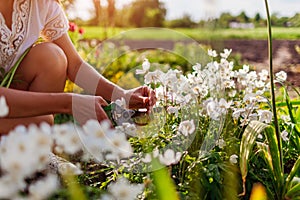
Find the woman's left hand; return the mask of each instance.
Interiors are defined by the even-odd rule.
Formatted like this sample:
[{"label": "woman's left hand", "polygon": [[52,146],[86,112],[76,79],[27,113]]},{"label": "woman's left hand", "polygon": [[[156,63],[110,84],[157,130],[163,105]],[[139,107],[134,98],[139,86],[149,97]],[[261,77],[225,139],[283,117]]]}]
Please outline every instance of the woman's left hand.
[{"label": "woman's left hand", "polygon": [[150,88],[146,86],[140,86],[140,87],[129,90],[128,89],[125,93],[125,97],[126,101],[127,102],[130,109],[134,109],[145,108],[148,110],[149,110],[154,106],[156,102],[156,98],[155,91]]}]

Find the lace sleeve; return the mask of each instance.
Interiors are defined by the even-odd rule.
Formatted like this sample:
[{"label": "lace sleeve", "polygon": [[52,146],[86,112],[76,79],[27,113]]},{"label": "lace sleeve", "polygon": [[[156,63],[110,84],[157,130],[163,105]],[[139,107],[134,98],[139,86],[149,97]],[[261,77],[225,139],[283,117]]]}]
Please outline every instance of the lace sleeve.
[{"label": "lace sleeve", "polygon": [[60,5],[55,1],[50,1],[52,2],[49,7],[45,25],[44,28],[41,33],[43,37],[47,40],[52,41],[57,39],[67,32],[69,28],[68,21],[66,16]]}]

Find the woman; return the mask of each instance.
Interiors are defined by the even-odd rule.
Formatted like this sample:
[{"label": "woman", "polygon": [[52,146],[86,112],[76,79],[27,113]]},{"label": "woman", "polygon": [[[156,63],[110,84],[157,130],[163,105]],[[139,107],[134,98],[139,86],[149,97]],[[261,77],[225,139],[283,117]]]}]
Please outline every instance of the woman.
[{"label": "woman", "polygon": [[[0,119],[0,133],[5,134],[19,124],[27,125],[33,123],[38,124],[44,121],[53,124],[53,114],[58,113],[70,113],[74,115],[79,122],[83,123],[89,119],[94,118],[101,120],[108,119],[101,106],[107,105],[106,100],[111,101],[124,97],[127,103],[130,108],[148,108],[154,105],[155,101],[155,93],[147,87],[141,87],[130,90],[125,90],[110,82],[102,76],[80,57],[73,45],[68,35],[68,21],[58,1],[52,0],[0,0],[0,66],[7,72],[11,69],[24,52],[30,48],[27,54],[21,62],[17,69],[15,76],[16,81],[11,84],[10,89],[0,88],[0,96],[4,95],[8,103],[10,110],[9,115],[5,118]],[[70,94],[63,93],[66,78],[68,78],[94,96]],[[46,42],[35,44],[40,35],[46,40]]]}]

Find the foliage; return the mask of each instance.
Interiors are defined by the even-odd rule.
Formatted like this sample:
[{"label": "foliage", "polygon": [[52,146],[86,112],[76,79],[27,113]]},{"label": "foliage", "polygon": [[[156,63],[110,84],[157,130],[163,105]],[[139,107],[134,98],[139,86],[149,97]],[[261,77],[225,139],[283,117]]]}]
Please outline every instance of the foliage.
[{"label": "foliage", "polygon": [[196,26],[198,24],[194,22],[188,14],[185,14],[184,16],[178,19],[176,19],[168,21],[165,22],[165,26],[169,28],[192,28]]},{"label": "foliage", "polygon": [[130,13],[129,19],[130,23],[130,24],[136,27],[161,27],[165,18],[166,12],[166,10],[163,3],[158,0],[136,0],[131,3],[129,10],[126,11]]},{"label": "foliage", "polygon": [[[240,166],[244,184],[245,184],[247,174],[248,170],[247,167],[247,163],[249,159],[249,155],[252,150],[254,144],[256,143],[255,138],[265,130],[267,143],[263,143],[259,142],[257,144],[258,151],[263,153],[261,155],[266,165],[266,170],[271,174],[268,176],[272,179],[265,183],[266,179],[258,174],[256,175],[262,183],[267,186],[267,191],[269,199],[277,199],[277,200],[297,197],[299,191],[295,190],[298,186],[293,185],[292,182],[293,179],[299,171],[300,167],[300,159],[299,155],[293,167],[288,172],[284,172],[284,170],[281,166],[281,158],[279,153],[280,151],[278,148],[278,142],[274,130],[271,126],[267,127],[265,124],[258,122],[252,121],[247,127],[243,135],[243,138],[241,144]],[[290,146],[287,153],[291,153],[289,151],[294,149]],[[299,141],[299,136],[295,135],[298,139]],[[249,139],[250,136],[253,139]]]},{"label": "foliage", "polygon": [[[255,39],[264,40],[267,38],[267,34],[265,28],[243,29],[227,29],[212,27],[205,27],[203,28],[175,28],[170,30],[181,33],[190,37],[198,41],[201,40],[212,40],[220,43],[224,40],[229,39]],[[92,40],[103,41],[108,37],[109,39],[122,34],[122,32],[132,31],[131,35],[125,39],[132,40],[149,40],[151,39],[160,41],[161,40],[166,40],[177,41],[182,38],[174,37],[169,38],[169,35],[159,29],[152,29],[148,31],[140,32],[136,33],[130,28],[107,28],[91,26],[84,26],[85,32],[83,36],[83,40],[94,41]],[[300,39],[299,28],[295,28],[291,27],[289,28],[277,27],[273,27],[273,39],[280,39],[295,40]]]},{"label": "foliage", "polygon": [[[157,103],[149,115],[150,123],[142,128],[131,124],[124,124],[113,129],[105,122],[89,121],[81,127],[74,124],[64,124],[51,127],[47,125],[24,127],[18,127],[0,142],[0,164],[1,168],[0,181],[0,198],[25,197],[40,199],[53,193],[52,199],[85,199],[119,199],[125,196],[129,199],[261,199],[298,199],[300,195],[299,169],[300,165],[300,115],[299,100],[290,98],[285,72],[270,73],[264,69],[260,72],[252,71],[249,65],[240,66],[230,59],[231,50],[227,49],[219,53],[205,46],[177,44],[173,51],[178,54],[156,50],[129,52],[126,46],[119,47],[114,43],[107,42],[101,46],[83,41],[79,43],[77,34],[70,34],[80,54],[100,72],[113,81],[126,88],[130,88],[140,84],[146,84],[156,91]],[[62,186],[57,185],[57,178],[50,176],[46,180],[41,177],[36,177],[35,182],[25,181],[37,170],[46,169],[47,154],[51,152],[52,144],[56,145],[55,151],[79,162],[84,173],[76,177],[62,176]],[[275,103],[270,101],[270,84],[282,93]],[[6,103],[1,101],[0,110],[8,110]],[[196,58],[191,63],[187,62],[186,57]],[[72,91],[75,87],[68,85],[68,90]],[[277,122],[278,130],[273,129]],[[298,99],[300,93],[295,89]],[[275,120],[275,111],[279,120]],[[32,152],[39,155],[32,157]],[[43,190],[34,189],[42,186]]]}]

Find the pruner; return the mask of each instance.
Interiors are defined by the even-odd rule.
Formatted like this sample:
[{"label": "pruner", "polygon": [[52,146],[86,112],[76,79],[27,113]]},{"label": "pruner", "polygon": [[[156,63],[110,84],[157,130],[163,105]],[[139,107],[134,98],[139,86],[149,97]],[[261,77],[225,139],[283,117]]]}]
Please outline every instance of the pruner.
[{"label": "pruner", "polygon": [[148,124],[150,120],[150,116],[148,114],[147,110],[142,109],[136,110],[123,108],[123,107],[119,105],[114,102],[113,102],[108,105],[109,106],[104,106],[103,108],[109,118],[112,122],[114,126],[120,126],[124,123],[126,123],[135,124],[139,126],[143,126]]}]

